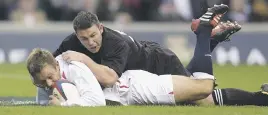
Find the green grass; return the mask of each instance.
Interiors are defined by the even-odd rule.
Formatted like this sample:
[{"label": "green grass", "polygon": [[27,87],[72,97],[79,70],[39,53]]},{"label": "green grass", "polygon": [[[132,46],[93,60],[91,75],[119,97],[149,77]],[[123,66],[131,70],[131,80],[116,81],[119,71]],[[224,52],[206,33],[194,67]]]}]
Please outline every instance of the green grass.
[{"label": "green grass", "polygon": [[36,94],[35,89],[31,81],[25,65],[26,64],[18,64],[14,65],[10,64],[0,64],[0,96],[33,96]]},{"label": "green grass", "polygon": [[224,66],[222,67],[214,65],[214,74],[217,79],[217,83],[218,83],[220,88],[237,88],[253,91],[259,90],[261,84],[264,83],[268,83],[268,66],[245,66],[245,65],[237,67],[231,66]]},{"label": "green grass", "polygon": [[130,106],[128,107],[96,107],[92,108],[80,107],[73,107],[69,108],[57,107],[4,107],[0,108],[0,114],[3,115],[8,115],[6,114],[13,115],[51,115],[49,114],[58,115],[111,115],[267,115],[267,110],[268,108],[260,107],[246,106],[248,107],[183,107],[179,106],[175,107],[161,106],[147,106],[149,107],[141,106]]},{"label": "green grass", "polygon": [[[0,107],[0,115],[39,115],[58,114],[67,115],[80,114],[78,115],[87,114],[100,114],[104,115],[108,114],[121,115],[177,115],[197,115],[195,114],[204,115],[264,115],[268,115],[268,107],[243,106],[245,107],[179,107],[157,106],[151,106],[147,107],[143,106],[139,107],[138,106],[122,107],[102,107],[92,108],[74,107],[70,108],[54,107],[27,107]],[[245,65],[237,67],[229,66],[231,65],[221,67],[221,66],[214,65],[214,72],[217,79],[217,83],[219,84],[220,88],[231,88],[229,87],[245,89],[249,91],[257,91],[262,83],[268,82],[268,66],[245,66]],[[35,87],[33,86],[24,64],[18,64],[14,65],[8,64],[0,64],[0,96],[19,96],[23,97],[28,96],[36,96]]]}]

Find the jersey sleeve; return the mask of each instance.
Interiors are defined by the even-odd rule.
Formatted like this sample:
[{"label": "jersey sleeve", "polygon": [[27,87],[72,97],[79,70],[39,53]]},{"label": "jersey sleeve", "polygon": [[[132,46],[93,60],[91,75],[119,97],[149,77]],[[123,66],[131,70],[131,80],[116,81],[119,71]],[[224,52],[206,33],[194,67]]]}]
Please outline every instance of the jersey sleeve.
[{"label": "jersey sleeve", "polygon": [[124,71],[126,67],[126,65],[128,61],[128,57],[131,52],[130,47],[126,42],[123,42],[115,45],[114,46],[111,51],[107,54],[106,55],[101,62],[101,64],[105,65],[112,69],[117,73],[118,77],[120,77]]},{"label": "jersey sleeve", "polygon": [[83,106],[105,106],[106,104],[104,94],[102,90],[100,85],[94,75],[88,67],[84,64],[79,62],[74,61],[73,60],[69,66],[70,78],[68,78],[66,79],[74,83],[79,93],[80,97],[79,97],[76,99],[69,99],[66,101],[61,103],[62,106],[76,106],[74,105]]}]

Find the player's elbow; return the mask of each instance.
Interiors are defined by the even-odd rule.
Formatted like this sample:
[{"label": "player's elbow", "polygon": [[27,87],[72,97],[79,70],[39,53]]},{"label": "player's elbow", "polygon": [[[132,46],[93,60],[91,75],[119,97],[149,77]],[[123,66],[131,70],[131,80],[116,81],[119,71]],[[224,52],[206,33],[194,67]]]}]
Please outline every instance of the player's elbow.
[{"label": "player's elbow", "polygon": [[104,95],[101,89],[99,90],[95,90],[95,91],[94,93],[90,93],[90,95],[85,95],[82,97],[80,99],[81,102],[76,102],[79,104],[77,105],[91,107],[102,106],[106,106],[105,96]]},{"label": "player's elbow", "polygon": [[117,74],[114,70],[110,69],[108,69],[106,76],[107,77],[102,77],[105,79],[103,79],[101,84],[106,87],[108,87],[114,85],[118,79],[119,78]]},{"label": "player's elbow", "polygon": [[77,103],[72,105],[68,105],[68,106],[72,106],[76,105],[77,106],[90,107],[105,106],[106,106],[106,103],[105,98],[101,98],[97,97],[100,99],[94,100],[84,100],[86,101],[79,103],[78,101]]},{"label": "player's elbow", "polygon": [[102,106],[106,106],[106,102],[105,99],[100,99],[102,100],[90,101],[86,104],[82,106],[93,107]]},{"label": "player's elbow", "polygon": [[108,87],[109,87],[115,84],[118,79],[118,76],[117,75],[114,75],[107,77],[107,79],[103,80],[103,84],[102,82],[103,86]]},{"label": "player's elbow", "polygon": [[100,100],[97,106],[106,106],[106,103],[105,98],[101,100]]},{"label": "player's elbow", "polygon": [[91,100],[89,103],[90,106],[106,106],[106,102],[105,97],[102,93],[102,95],[98,94],[100,95],[95,95],[97,96],[92,99]]}]

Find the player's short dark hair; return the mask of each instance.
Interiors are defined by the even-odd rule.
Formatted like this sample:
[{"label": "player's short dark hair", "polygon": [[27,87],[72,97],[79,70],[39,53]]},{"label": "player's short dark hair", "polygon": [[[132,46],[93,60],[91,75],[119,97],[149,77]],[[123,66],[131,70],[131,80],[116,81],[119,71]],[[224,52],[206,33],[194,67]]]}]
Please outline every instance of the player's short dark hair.
[{"label": "player's short dark hair", "polygon": [[77,16],[74,18],[73,23],[73,27],[76,32],[78,31],[76,30],[81,30],[89,28],[96,24],[100,24],[99,23],[98,17],[94,14],[90,12],[82,11],[80,12],[79,12]]},{"label": "player's short dark hair", "polygon": [[29,55],[27,59],[27,68],[29,73],[30,73],[32,81],[33,81],[34,85],[38,86],[38,88],[39,86],[40,88],[42,84],[44,83],[41,83],[45,81],[40,81],[39,76],[39,75],[41,71],[45,66],[50,65],[56,68],[57,63],[54,57],[48,50],[38,48],[34,48],[36,49],[33,49],[31,53]]}]

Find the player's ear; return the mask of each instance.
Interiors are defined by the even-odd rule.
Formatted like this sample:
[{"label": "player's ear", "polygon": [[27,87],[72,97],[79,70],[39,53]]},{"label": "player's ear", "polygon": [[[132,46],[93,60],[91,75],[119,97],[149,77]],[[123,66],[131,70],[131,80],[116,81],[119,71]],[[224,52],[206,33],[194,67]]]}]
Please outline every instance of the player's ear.
[{"label": "player's ear", "polygon": [[102,23],[98,24],[99,29],[101,34],[103,33],[103,27],[104,27]]},{"label": "player's ear", "polygon": [[60,62],[56,61],[56,67],[59,67],[59,63]]},{"label": "player's ear", "polygon": [[75,34],[78,39],[78,35],[76,31]]}]

